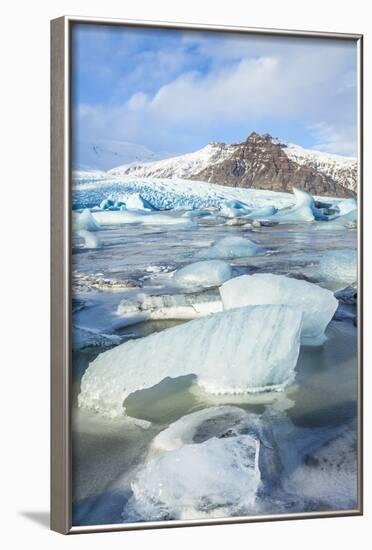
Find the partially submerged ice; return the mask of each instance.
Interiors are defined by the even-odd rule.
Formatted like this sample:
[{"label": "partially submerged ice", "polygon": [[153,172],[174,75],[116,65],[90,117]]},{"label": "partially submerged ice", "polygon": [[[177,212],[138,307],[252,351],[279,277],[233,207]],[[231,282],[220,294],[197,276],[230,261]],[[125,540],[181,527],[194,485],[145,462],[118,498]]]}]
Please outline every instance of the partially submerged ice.
[{"label": "partially submerged ice", "polygon": [[123,404],[127,396],[136,391],[152,387],[168,377],[174,378],[194,374],[196,382],[208,392],[218,394],[252,392],[281,389],[293,380],[299,351],[302,315],[300,310],[285,306],[265,305],[240,308],[219,313],[159,332],[138,340],[129,341],[99,355],[89,366],[82,379],[79,406],[93,409],[103,414],[114,417],[124,412]]},{"label": "partially submerged ice", "polygon": [[98,236],[93,232],[85,230],[79,230],[77,234],[78,234],[78,236],[82,238],[84,242],[83,247],[89,249],[97,249],[102,247],[102,243]]},{"label": "partially submerged ice", "polygon": [[175,271],[172,277],[172,282],[176,284],[176,286],[186,288],[194,288],[213,287],[221,285],[224,282],[231,278],[232,272],[230,265],[226,262],[221,260],[206,260],[192,263]]},{"label": "partially submerged ice", "polygon": [[309,282],[290,278],[282,275],[266,274],[242,275],[241,276],[226,282],[220,288],[221,295],[224,309],[228,309],[251,305],[266,304],[281,304],[294,307],[303,313],[303,322],[301,332],[301,343],[308,345],[320,345],[326,340],[325,331],[337,308],[338,303],[332,292]]},{"label": "partially submerged ice", "polygon": [[85,209],[80,213],[73,213],[73,226],[74,230],[97,231],[100,229],[100,225],[94,218],[92,214],[89,209]]},{"label": "partially submerged ice", "polygon": [[196,257],[205,258],[211,258],[232,259],[255,256],[266,252],[267,251],[253,241],[246,238],[235,236],[223,238],[213,243],[213,245],[206,249],[200,250],[196,255]]},{"label": "partially submerged ice", "polygon": [[352,284],[356,282],[357,278],[357,251],[354,249],[340,249],[325,252],[321,257],[318,263],[313,270],[316,277],[323,283],[329,284],[334,290],[339,290],[339,289]]},{"label": "partially submerged ice", "polygon": [[149,460],[140,470],[131,485],[133,493],[131,505],[134,513],[143,519],[151,520],[172,519],[182,520],[209,517],[219,517],[239,515],[253,508],[260,481],[260,473],[258,465],[259,442],[250,435],[241,435],[236,437],[219,439],[213,438],[199,444],[189,444],[175,450],[166,452]]},{"label": "partially submerged ice", "polygon": [[151,295],[141,294],[132,299],[123,299],[120,303],[116,312],[120,319],[118,324],[122,327],[134,324],[148,320],[188,320],[200,318],[215,313],[222,311],[222,302],[218,293],[213,292],[204,292],[199,294],[195,293],[187,294],[163,295]]},{"label": "partially submerged ice", "polygon": [[104,334],[96,330],[78,326],[74,326],[72,330],[72,347],[73,351],[79,351],[86,348],[93,347],[110,347],[119,344],[121,340],[119,336],[115,335],[108,334]]},{"label": "partially submerged ice", "polygon": [[150,446],[150,451],[145,463],[140,469],[131,485],[133,495],[123,514],[124,519],[128,517],[128,513],[143,519],[190,519],[204,517],[232,516],[247,513],[255,503],[257,492],[261,482],[261,475],[259,465],[260,441],[249,427],[252,415],[235,406],[212,407],[183,416],[157,435]]},{"label": "partially submerged ice", "polygon": [[111,225],[134,224],[157,225],[166,225],[183,228],[196,228],[197,224],[191,220],[184,218],[171,215],[154,212],[147,212],[139,210],[110,210],[95,210],[92,215],[95,221],[101,225]]}]

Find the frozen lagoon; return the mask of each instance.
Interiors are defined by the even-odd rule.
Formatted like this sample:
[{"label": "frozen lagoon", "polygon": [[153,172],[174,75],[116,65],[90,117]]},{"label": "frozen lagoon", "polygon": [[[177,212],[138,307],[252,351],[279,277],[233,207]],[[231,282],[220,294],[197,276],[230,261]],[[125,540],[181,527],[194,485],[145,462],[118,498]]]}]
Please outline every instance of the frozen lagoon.
[{"label": "frozen lagoon", "polygon": [[[283,391],[248,395],[210,395],[197,386],[193,376],[165,380],[154,387],[133,393],[125,401],[126,414],[139,420],[134,422],[128,417],[109,419],[86,409],[74,409],[74,524],[119,523],[126,521],[144,521],[152,518],[138,516],[140,507],[133,508],[131,484],[139,478],[145,495],[147,490],[145,469],[153,437],[184,415],[208,407],[230,404],[260,417],[262,423],[272,435],[267,435],[276,451],[275,457],[282,465],[275,474],[262,470],[268,480],[258,495],[255,507],[244,512],[251,514],[343,509],[355,507],[356,485],[355,425],[356,407],[356,329],[353,323],[355,308],[352,304],[343,306],[346,313],[330,323],[326,332],[327,339],[323,346],[314,348],[301,347],[294,382]],[[172,224],[107,226],[98,231],[102,248],[86,249],[78,235],[73,237],[74,325],[109,335],[119,336],[122,342],[158,332],[185,321],[166,320],[160,321],[148,320],[126,326],[117,310],[121,300],[134,300],[138,295],[157,296],[180,294],[171,277],[174,271],[200,259],[199,252],[207,249],[215,242],[228,237],[248,238],[267,252],[260,255],[227,259],[234,276],[257,273],[271,273],[287,275],[313,282],[333,291],[346,287],[344,270],[340,269],[339,281],[333,267],[331,278],[325,268],[318,269],[318,263],[334,251],[356,250],[356,229],[335,230],[326,227],[327,221],[253,228],[248,225],[227,225],[225,220],[215,215],[197,218],[197,226],[175,228]],[[96,346],[80,347],[73,356],[75,406],[80,388],[80,380],[88,365],[112,344],[98,340]],[[222,515],[237,514],[235,509],[213,512]],[[163,212],[164,216],[183,216],[181,212]],[[335,461],[337,456],[342,456],[340,474]],[[218,289],[210,288],[207,293],[218,296]],[[340,483],[344,489],[336,491]]]}]

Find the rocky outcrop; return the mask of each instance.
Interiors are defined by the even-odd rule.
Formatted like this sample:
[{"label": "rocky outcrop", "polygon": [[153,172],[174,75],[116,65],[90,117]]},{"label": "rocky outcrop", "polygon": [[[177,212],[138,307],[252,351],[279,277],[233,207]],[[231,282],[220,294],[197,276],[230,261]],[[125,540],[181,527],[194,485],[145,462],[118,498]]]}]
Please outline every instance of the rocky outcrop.
[{"label": "rocky outcrop", "polygon": [[348,197],[354,195],[353,191],[336,182],[332,177],[321,172],[310,164],[301,164],[288,157],[284,149],[279,143],[275,142],[269,134],[260,135],[254,132],[249,135],[246,141],[235,147],[231,156],[218,163],[211,164],[199,172],[189,176],[189,178],[234,187],[262,189],[277,191],[291,192],[294,186],[313,195]]}]

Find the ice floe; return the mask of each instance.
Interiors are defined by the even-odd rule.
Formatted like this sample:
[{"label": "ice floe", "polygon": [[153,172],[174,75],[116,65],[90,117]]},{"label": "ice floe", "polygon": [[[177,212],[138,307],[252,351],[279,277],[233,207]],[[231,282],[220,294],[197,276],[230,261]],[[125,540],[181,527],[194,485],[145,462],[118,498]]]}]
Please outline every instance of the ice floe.
[{"label": "ice floe", "polygon": [[196,228],[197,224],[191,220],[186,219],[181,217],[177,217],[173,215],[140,211],[118,210],[95,210],[92,214],[95,221],[102,225],[138,224],[153,225],[168,225],[183,228]]},{"label": "ice floe", "polygon": [[253,241],[242,237],[234,236],[229,237],[225,237],[213,243],[209,248],[200,250],[195,256],[199,258],[206,258],[204,259],[212,258],[231,259],[254,256],[265,253],[265,249],[257,244]]},{"label": "ice floe", "polygon": [[222,302],[218,293],[204,292],[199,294],[195,294],[155,295],[151,295],[141,294],[133,299],[125,299],[121,300],[116,312],[120,319],[120,326],[126,326],[149,320],[188,320],[200,318],[215,313],[222,311]]},{"label": "ice floe", "polygon": [[125,410],[123,404],[127,396],[136,391],[151,387],[168,377],[174,378],[192,374],[196,376],[196,382],[210,393],[238,393],[280,389],[293,380],[299,351],[302,314],[300,310],[285,306],[265,305],[233,309],[189,322],[137,340],[129,341],[99,355],[89,366],[82,379],[78,406],[92,409],[112,417],[122,414]]},{"label": "ice floe", "polygon": [[84,240],[84,248],[91,249],[97,249],[102,247],[102,243],[100,238],[93,232],[85,230],[79,230],[77,234],[80,237]]},{"label": "ice floe", "polygon": [[175,271],[171,280],[178,286],[184,288],[191,288],[195,289],[218,286],[232,277],[232,271],[230,266],[227,262],[220,260],[207,260],[203,261],[192,263]]},{"label": "ice floe", "polygon": [[72,332],[72,347],[73,351],[78,351],[90,347],[110,347],[119,344],[121,340],[119,336],[115,335],[105,334],[102,333],[97,330],[85,328],[84,327],[74,326]]},{"label": "ice floe", "polygon": [[303,313],[303,322],[301,332],[301,343],[309,345],[321,345],[325,340],[325,331],[337,308],[338,303],[332,292],[307,281],[299,280],[280,275],[270,274],[256,274],[252,275],[245,275],[232,279],[221,286],[220,291],[224,309],[234,308],[251,305],[266,304],[281,304],[294,307]]},{"label": "ice floe", "polygon": [[100,225],[94,218],[90,210],[86,208],[80,213],[73,213],[73,226],[74,230],[97,231],[100,229]]}]

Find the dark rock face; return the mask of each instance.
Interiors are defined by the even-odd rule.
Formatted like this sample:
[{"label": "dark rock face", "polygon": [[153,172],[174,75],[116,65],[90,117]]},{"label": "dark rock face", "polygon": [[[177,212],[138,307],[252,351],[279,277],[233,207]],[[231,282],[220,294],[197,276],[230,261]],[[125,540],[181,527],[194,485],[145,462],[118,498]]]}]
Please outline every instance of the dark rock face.
[{"label": "dark rock face", "polygon": [[231,157],[219,163],[212,165],[189,178],[234,187],[265,189],[275,191],[291,192],[294,186],[313,195],[348,197],[355,195],[352,191],[335,182],[332,178],[318,171],[313,167],[306,165],[301,165],[289,158],[282,147],[278,144],[273,142],[269,134],[259,135],[253,131],[246,141],[238,145]]}]

